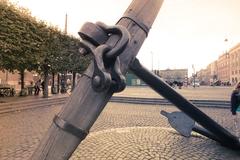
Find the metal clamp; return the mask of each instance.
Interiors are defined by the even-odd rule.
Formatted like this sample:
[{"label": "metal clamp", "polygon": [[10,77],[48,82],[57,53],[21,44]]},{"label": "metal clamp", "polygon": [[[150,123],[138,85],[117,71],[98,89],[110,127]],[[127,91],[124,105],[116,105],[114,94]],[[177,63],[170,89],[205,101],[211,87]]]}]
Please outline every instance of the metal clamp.
[{"label": "metal clamp", "polygon": [[[126,81],[120,69],[120,61],[118,57],[125,49],[130,39],[130,35],[126,28],[119,25],[113,26],[108,26],[100,22],[95,23],[97,24],[88,23],[84,24],[82,28],[79,33],[80,37],[82,38],[81,45],[82,48],[81,51],[83,54],[87,54],[92,53],[94,57],[94,70],[92,78],[92,86],[95,91],[100,92],[106,90],[110,88],[115,92],[119,92],[123,90],[126,85]],[[112,35],[117,35],[120,37],[118,41],[114,47],[105,44],[106,42]]]},{"label": "metal clamp", "polygon": [[146,33],[146,35],[147,37],[150,29],[150,28],[140,20],[138,19],[136,15],[131,14],[127,14],[127,13],[122,16],[124,17],[121,17],[119,21],[117,23],[122,19],[125,18],[130,19],[132,21]]},{"label": "metal clamp", "polygon": [[53,120],[54,124],[59,128],[77,137],[82,140],[85,139],[86,135],[87,137],[88,132],[85,131],[79,128],[78,128],[64,120],[59,117],[60,116],[55,115],[54,119]]}]

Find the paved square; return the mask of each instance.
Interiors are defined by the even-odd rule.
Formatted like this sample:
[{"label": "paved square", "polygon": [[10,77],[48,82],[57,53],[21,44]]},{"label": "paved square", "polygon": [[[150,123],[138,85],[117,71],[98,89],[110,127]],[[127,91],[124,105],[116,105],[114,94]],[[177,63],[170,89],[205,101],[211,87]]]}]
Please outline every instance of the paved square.
[{"label": "paved square", "polygon": [[[169,126],[166,118],[160,115],[160,111],[164,110],[168,112],[176,111],[177,107],[166,105],[148,105],[120,103],[108,103],[103,111],[91,129],[90,133],[84,141],[79,146],[71,158],[71,160],[91,160],[95,159],[108,160],[116,159],[117,160],[137,160],[141,159],[148,160],[152,159],[157,160],[192,160],[196,159],[207,160],[236,160],[240,158],[240,153],[223,147],[216,142],[195,133],[193,133],[191,138],[186,138],[181,136]],[[0,160],[22,160],[29,159],[31,155],[35,150],[44,134],[50,125],[55,114],[59,112],[63,105],[53,105],[50,107],[44,107],[8,113],[0,114]],[[217,108],[199,108],[204,112],[226,128],[231,132],[234,133],[233,117],[229,109]],[[181,90],[182,92],[191,93],[189,90]],[[224,92],[223,97],[230,93],[230,88],[228,93]],[[208,94],[197,97],[200,99]],[[157,94],[153,92],[150,96]],[[201,92],[196,90],[193,92]],[[212,90],[210,93],[214,93]],[[214,99],[212,95],[211,99]],[[136,88],[131,89],[136,90]]]}]

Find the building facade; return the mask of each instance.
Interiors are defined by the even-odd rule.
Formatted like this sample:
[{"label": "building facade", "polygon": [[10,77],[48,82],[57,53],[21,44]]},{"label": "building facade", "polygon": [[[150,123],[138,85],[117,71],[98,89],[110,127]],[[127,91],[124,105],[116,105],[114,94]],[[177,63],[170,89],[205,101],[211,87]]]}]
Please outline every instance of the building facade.
[{"label": "building facade", "polygon": [[207,66],[207,69],[202,69],[198,72],[197,73],[197,78],[201,85],[209,85],[210,83],[211,76],[210,75],[210,71],[209,73],[210,69],[209,70]]},{"label": "building facade", "polygon": [[240,42],[239,44],[235,46],[229,50],[230,60],[229,58],[230,67],[230,71],[229,69],[230,75],[230,77],[229,77],[232,84],[236,84],[239,80],[240,82]]},{"label": "building facade", "polygon": [[156,75],[158,75],[166,81],[171,82],[177,81],[178,82],[187,82],[188,80],[188,69],[168,69],[164,70],[159,70],[154,72],[158,74]]},{"label": "building facade", "polygon": [[207,71],[209,75],[209,81],[210,83],[208,84],[211,84],[217,81],[218,79],[218,64],[217,66],[218,62],[216,59],[214,62],[210,63],[208,67],[207,66]]},{"label": "building facade", "polygon": [[126,85],[129,86],[141,86],[146,85],[143,81],[130,71],[128,73],[127,71],[126,78]]},{"label": "building facade", "polygon": [[231,55],[227,52],[228,53],[225,53],[220,56],[219,57],[217,61],[217,74],[218,78],[221,82],[222,83],[229,83],[230,81],[230,64],[229,59],[230,61],[230,56],[228,55]]},{"label": "building facade", "polygon": [[[16,90],[19,90],[20,89],[21,79],[20,81],[20,76],[17,71],[13,73],[6,71],[0,71],[0,84],[8,84],[14,86]],[[36,79],[35,74],[34,74],[30,72],[25,72],[24,77],[25,75],[24,79],[25,85],[28,85]]]},{"label": "building facade", "polygon": [[210,85],[215,83],[219,81],[220,85],[229,85],[229,84],[233,85],[240,81],[240,43],[233,47],[227,52],[218,57],[219,58],[215,61],[209,64],[206,69],[203,69],[198,72],[198,78]]}]

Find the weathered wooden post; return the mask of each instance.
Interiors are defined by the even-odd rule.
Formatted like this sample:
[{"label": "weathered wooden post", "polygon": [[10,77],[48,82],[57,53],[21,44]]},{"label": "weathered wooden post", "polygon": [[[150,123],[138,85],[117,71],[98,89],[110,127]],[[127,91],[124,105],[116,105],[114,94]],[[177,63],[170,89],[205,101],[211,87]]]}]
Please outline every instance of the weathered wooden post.
[{"label": "weathered wooden post", "polygon": [[[30,159],[37,160],[65,160],[69,158],[83,139],[84,139],[91,127],[111,97],[114,92],[111,88],[100,92],[93,89],[92,84],[92,77],[87,76],[93,73],[94,67],[92,63],[87,70],[86,76],[81,77],[80,81],[68,101],[65,105],[60,113],[54,119],[54,121],[38,147]],[[123,74],[126,74],[129,65],[134,59],[147,36],[148,32],[152,25],[160,9],[163,0],[133,0],[121,19],[117,23],[117,24],[127,28],[131,39],[128,43],[124,51],[119,55],[120,65],[120,69]],[[113,46],[119,41],[119,36],[111,36],[106,43],[108,45]]]}]

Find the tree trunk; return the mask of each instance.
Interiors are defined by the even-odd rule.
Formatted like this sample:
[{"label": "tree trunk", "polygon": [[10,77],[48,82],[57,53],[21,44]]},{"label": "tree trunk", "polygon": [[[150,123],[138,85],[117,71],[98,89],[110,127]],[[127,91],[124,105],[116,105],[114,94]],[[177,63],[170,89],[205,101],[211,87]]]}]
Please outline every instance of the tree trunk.
[{"label": "tree trunk", "polygon": [[60,92],[62,93],[66,93],[67,92],[67,88],[66,84],[67,86],[66,80],[67,82],[67,73],[65,70],[61,77],[60,83],[61,87]]},{"label": "tree trunk", "polygon": [[73,91],[75,87],[76,76],[76,72],[73,71],[72,75],[73,74],[72,80],[72,84],[71,91]]},{"label": "tree trunk", "polygon": [[25,79],[24,74],[24,70],[20,70],[19,75],[20,73],[20,94],[18,95],[22,96],[26,96],[27,94],[27,92],[24,88],[24,77]]},{"label": "tree trunk", "polygon": [[52,81],[51,90],[51,94],[56,94],[55,91],[55,74],[56,73],[52,72]]},{"label": "tree trunk", "polygon": [[67,93],[67,71],[64,71],[63,78],[64,86],[63,93]]},{"label": "tree trunk", "polygon": [[6,69],[6,76],[5,79],[7,85],[8,83],[8,71]]},{"label": "tree trunk", "polygon": [[20,71],[20,75],[21,87],[21,91],[25,90],[24,89],[24,77],[25,79],[24,74],[24,70],[22,70]]},{"label": "tree trunk", "polygon": [[48,98],[48,80],[49,82],[48,70],[45,70],[44,73],[44,80],[43,93],[43,98]]},{"label": "tree trunk", "polygon": [[[62,110],[58,115],[61,119],[82,130],[88,132],[107,103],[113,94],[113,90],[109,89],[101,92],[96,92],[92,87],[92,79],[86,76],[82,76],[79,82],[67,102],[64,106]],[[143,43],[146,38],[147,34],[146,28],[149,29],[154,21],[162,4],[163,0],[133,0],[131,4],[128,8],[123,17],[119,20],[117,24],[121,25],[126,27],[130,33],[131,37],[131,40],[124,51],[119,56],[121,64],[121,69],[122,73],[126,74],[129,65],[134,59]],[[30,160],[67,160],[72,154],[82,140],[78,138],[72,134],[61,129],[54,124],[56,123],[52,123],[51,127],[43,138],[42,142],[32,156]],[[119,36],[113,36],[105,43],[113,47],[119,40]],[[93,74],[93,63],[91,63],[86,72],[87,75]]]},{"label": "tree trunk", "polygon": [[57,93],[59,93],[60,89],[60,73],[58,73],[57,76]]}]

